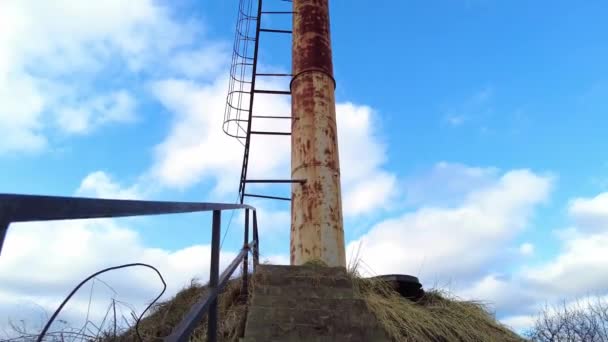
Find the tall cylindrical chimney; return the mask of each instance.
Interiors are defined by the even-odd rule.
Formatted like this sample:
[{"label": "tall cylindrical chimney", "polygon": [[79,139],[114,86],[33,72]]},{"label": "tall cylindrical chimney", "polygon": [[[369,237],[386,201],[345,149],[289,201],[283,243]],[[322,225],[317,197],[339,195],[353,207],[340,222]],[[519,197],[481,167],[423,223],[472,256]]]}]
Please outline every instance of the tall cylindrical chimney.
[{"label": "tall cylindrical chimney", "polygon": [[290,86],[292,98],[292,179],[305,179],[305,184],[294,183],[292,189],[290,259],[292,265],[299,265],[314,260],[319,260],[330,266],[345,266],[345,254],[338,150],[333,71],[331,47],[328,0],[293,0],[292,82]]}]

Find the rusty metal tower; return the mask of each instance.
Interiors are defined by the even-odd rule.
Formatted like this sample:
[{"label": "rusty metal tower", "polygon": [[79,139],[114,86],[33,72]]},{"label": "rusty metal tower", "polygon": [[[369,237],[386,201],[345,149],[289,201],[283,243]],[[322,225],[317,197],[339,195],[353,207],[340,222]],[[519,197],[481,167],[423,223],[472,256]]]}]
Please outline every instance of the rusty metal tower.
[{"label": "rusty metal tower", "polygon": [[[335,103],[333,71],[330,32],[328,0],[267,0],[272,3],[292,2],[291,11],[264,11],[262,0],[257,0],[257,7],[249,0],[240,0],[230,84],[224,122],[224,132],[240,140],[245,148],[239,190],[241,204],[246,196],[282,200],[291,200],[291,222],[290,259],[293,266],[316,260],[321,261],[330,266],[345,266],[345,255]],[[252,135],[291,135],[291,177],[287,179],[248,179],[247,174]],[[259,73],[257,69],[261,33],[292,34],[292,73]],[[283,116],[254,113],[255,94],[291,96],[291,114]],[[291,183],[291,197],[274,196],[245,193],[247,183]],[[257,120],[280,120],[291,119],[291,132],[252,130],[252,121]],[[260,77],[292,77],[288,90],[256,89],[256,79]],[[292,15],[293,30],[262,28],[262,20],[265,15]]]},{"label": "rusty metal tower", "polygon": [[330,33],[328,0],[293,0],[292,72],[293,76],[290,87],[292,95],[292,179],[306,179],[304,184],[292,186],[291,263],[297,265],[313,259],[319,259],[332,266],[345,266],[345,255],[338,151],[333,72]]}]

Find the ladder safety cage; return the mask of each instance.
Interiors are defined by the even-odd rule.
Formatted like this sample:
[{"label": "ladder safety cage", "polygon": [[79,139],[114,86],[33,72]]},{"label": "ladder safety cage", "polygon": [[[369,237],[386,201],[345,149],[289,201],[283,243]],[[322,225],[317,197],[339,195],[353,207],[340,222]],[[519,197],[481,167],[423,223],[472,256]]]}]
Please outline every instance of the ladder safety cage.
[{"label": "ladder safety cage", "polygon": [[[290,90],[256,89],[256,78],[261,77],[292,77],[292,73],[278,72],[257,72],[260,37],[261,33],[282,35],[291,34],[292,30],[266,27],[262,27],[262,17],[273,15],[293,15],[294,11],[280,10],[263,10],[263,0],[239,0],[239,7],[238,11],[230,72],[229,83],[222,130],[229,136],[236,138],[244,147],[243,161],[239,183],[239,195],[240,203],[244,203],[244,197],[253,197],[270,199],[291,200],[286,197],[250,194],[245,192],[246,183],[302,184],[305,180],[247,180],[249,161],[249,155],[252,135],[279,136],[290,136],[291,132],[268,130],[252,130],[252,119],[267,120],[292,120],[292,115],[288,113],[277,115],[266,113],[254,114],[254,102],[256,93],[266,96],[291,96]],[[291,3],[291,0],[266,0],[274,6],[283,3]]]},{"label": "ladder safety cage", "polygon": [[222,130],[228,135],[236,138],[244,145],[247,134],[247,123],[249,119],[250,105],[249,106],[253,80],[253,69],[255,66],[255,56],[254,51],[257,40],[256,26],[258,21],[257,15],[253,15],[254,5],[255,0],[240,0],[236,24],[232,58],[231,62],[229,83]]}]

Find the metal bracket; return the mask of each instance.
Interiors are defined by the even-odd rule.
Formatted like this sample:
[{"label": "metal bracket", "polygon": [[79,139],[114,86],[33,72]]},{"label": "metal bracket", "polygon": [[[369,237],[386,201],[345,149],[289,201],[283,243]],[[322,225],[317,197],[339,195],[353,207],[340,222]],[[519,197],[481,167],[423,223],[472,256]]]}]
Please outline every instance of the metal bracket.
[{"label": "metal bracket", "polygon": [[260,29],[261,32],[278,33],[291,34],[292,32],[291,30],[287,30],[273,29]]},{"label": "metal bracket", "polygon": [[278,200],[291,201],[291,198],[274,196],[263,195],[249,194],[246,193],[242,195],[245,197],[252,197],[259,198],[274,199]]},{"label": "metal bracket", "polygon": [[250,134],[263,135],[280,135],[287,136],[291,135],[291,132],[282,132],[264,131],[250,131]]},{"label": "metal bracket", "polygon": [[257,180],[245,180],[246,183],[298,183],[302,184],[306,182],[306,180],[304,179],[287,180],[275,179],[259,180],[255,179]]}]

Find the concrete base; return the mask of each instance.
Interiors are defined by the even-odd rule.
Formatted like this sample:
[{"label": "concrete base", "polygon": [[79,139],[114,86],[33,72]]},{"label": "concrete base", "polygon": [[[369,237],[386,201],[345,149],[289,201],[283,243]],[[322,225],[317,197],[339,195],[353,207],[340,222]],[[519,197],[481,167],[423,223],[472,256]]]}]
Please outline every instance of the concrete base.
[{"label": "concrete base", "polygon": [[365,341],[390,341],[385,332],[379,325],[363,300],[355,298],[351,281],[343,267],[293,266],[259,265],[254,278],[253,292],[248,312],[244,341],[249,342],[260,341],[316,341],[320,342]]}]

